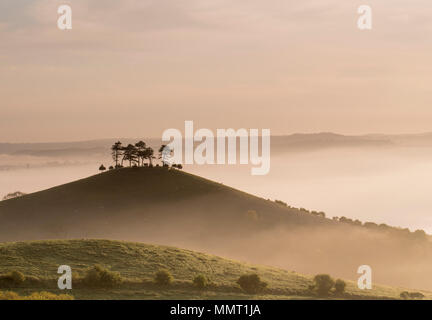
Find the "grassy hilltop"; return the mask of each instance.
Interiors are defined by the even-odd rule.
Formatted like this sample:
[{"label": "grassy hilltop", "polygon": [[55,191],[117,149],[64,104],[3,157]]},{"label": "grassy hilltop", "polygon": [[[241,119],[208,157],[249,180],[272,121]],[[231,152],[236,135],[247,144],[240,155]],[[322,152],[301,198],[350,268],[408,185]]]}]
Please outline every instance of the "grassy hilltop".
[{"label": "grassy hilltop", "polygon": [[[127,242],[103,240],[58,240],[54,241],[21,242],[0,244],[0,275],[12,271],[20,271],[33,281],[30,285],[24,284],[7,289],[26,295],[32,292],[43,290],[58,294],[67,293],[78,299],[172,299],[191,299],[195,298],[204,299],[248,299],[252,298],[265,299],[317,298],[308,292],[308,288],[312,283],[312,277],[276,268],[247,264],[202,253],[170,247]],[[63,264],[71,266],[75,276],[85,274],[87,269],[97,264],[120,273],[124,283],[114,288],[81,288],[73,283],[73,291],[62,291],[57,289],[57,267]],[[398,298],[402,289],[383,286],[374,286],[373,290],[360,291],[353,282],[348,282],[346,290],[348,294],[345,298]],[[269,285],[261,295],[247,295],[235,284],[240,275],[257,273]],[[170,286],[161,288],[152,284],[155,273],[162,269],[167,270],[173,275],[174,281]],[[199,290],[192,285],[192,280],[198,275],[206,275],[213,285],[205,290]],[[432,298],[431,293],[423,292],[426,298]],[[35,279],[40,279],[35,284]]]},{"label": "grassy hilltop", "polygon": [[369,265],[373,268],[374,282],[413,288],[432,289],[432,245],[428,236],[418,238],[412,233],[385,227],[365,227],[328,219],[248,194],[209,180],[177,170],[157,168],[128,168],[115,170],[18,198],[0,202],[0,242],[54,239],[72,239],[93,238],[119,240],[169,245],[259,264],[271,265],[306,274],[328,273],[337,277],[354,280],[358,277],[357,270],[360,265]]}]

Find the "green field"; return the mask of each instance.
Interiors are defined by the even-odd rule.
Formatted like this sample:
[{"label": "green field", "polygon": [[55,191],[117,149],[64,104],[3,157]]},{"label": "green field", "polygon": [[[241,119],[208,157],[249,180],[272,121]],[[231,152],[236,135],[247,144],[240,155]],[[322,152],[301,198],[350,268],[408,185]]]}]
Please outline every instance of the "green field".
[{"label": "green field", "polygon": [[[55,293],[69,293],[76,299],[301,299],[316,298],[307,289],[312,283],[312,277],[277,268],[247,264],[211,255],[170,247],[128,242],[103,240],[55,240],[49,241],[0,243],[0,275],[12,271],[19,271],[27,276],[39,278],[40,282],[29,285],[24,284],[13,288],[1,288],[0,291],[11,290],[24,295],[39,291],[47,291]],[[68,292],[57,289],[57,269],[59,265],[71,265],[75,277],[84,274],[88,268],[98,264],[120,273],[125,282],[114,288],[74,288]],[[347,282],[347,298],[367,298],[396,299],[403,289],[384,286],[376,286],[371,290],[359,290],[355,283]],[[255,273],[268,283],[268,288],[261,295],[248,295],[237,286],[236,281],[241,275]],[[166,269],[173,275],[174,281],[168,288],[161,288],[153,284],[154,274],[161,269]],[[192,280],[199,274],[205,275],[213,284],[205,290],[199,290],[192,285]],[[432,298],[432,293],[423,292],[427,298]]]}]

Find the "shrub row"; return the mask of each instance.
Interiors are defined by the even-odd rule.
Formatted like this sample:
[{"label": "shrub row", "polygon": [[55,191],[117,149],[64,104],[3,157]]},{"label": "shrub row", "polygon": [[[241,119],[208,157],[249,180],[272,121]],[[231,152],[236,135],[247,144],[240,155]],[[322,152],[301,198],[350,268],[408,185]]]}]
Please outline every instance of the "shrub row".
[{"label": "shrub row", "polygon": [[316,294],[319,296],[328,296],[330,295],[341,296],[345,293],[346,283],[342,279],[338,279],[335,281],[330,275],[326,274],[320,274],[315,276],[313,280],[313,284],[309,288],[311,294]]},{"label": "shrub row", "polygon": [[[249,294],[256,294],[260,293],[267,287],[267,283],[263,282],[257,274],[250,274],[248,275],[243,275],[237,280],[236,284],[238,284],[243,291]],[[168,286],[173,282],[173,277],[169,271],[165,270],[160,270],[155,274],[154,281],[158,286]],[[201,274],[195,277],[192,282],[195,288],[202,290],[205,289],[211,285],[211,283],[207,277]]]},{"label": "shrub row", "polygon": [[[119,272],[112,271],[99,265],[95,265],[87,270],[82,277],[74,275],[74,284],[78,286],[96,288],[112,288],[121,285],[124,281]],[[313,278],[313,283],[304,294],[310,294],[324,297],[329,296],[341,297],[345,296],[349,298],[349,294],[345,292],[346,284],[342,279],[334,280],[329,274],[318,274]],[[19,287],[26,283],[37,284],[43,281],[35,277],[27,276],[18,271],[12,271],[8,273],[0,275],[0,288],[8,288]],[[263,282],[257,274],[247,274],[239,277],[236,283],[242,291],[248,294],[258,294],[263,292],[268,286],[266,282]],[[12,291],[4,292],[0,292],[0,300],[13,300],[24,299],[29,300],[36,299],[40,300],[47,299],[69,299],[74,297],[67,295],[57,295],[46,292],[33,293],[32,295],[26,297],[22,297]],[[170,272],[165,269],[161,269],[153,276],[153,282],[156,286],[163,287],[169,287],[173,282],[174,278]],[[198,289],[203,290],[214,285],[205,275],[199,274],[189,283]],[[405,291],[400,294],[401,299],[421,299],[425,297],[421,292],[411,292]]]}]

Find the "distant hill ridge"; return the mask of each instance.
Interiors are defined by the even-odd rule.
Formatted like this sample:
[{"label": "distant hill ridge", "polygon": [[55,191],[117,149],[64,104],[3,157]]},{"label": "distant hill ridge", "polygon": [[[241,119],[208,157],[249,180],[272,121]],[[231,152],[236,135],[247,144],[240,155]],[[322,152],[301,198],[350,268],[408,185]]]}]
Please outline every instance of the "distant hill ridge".
[{"label": "distant hill ridge", "polygon": [[[345,135],[329,132],[322,132],[318,133],[297,133],[289,135],[273,135],[271,141],[274,148],[278,149],[289,150],[335,147],[396,146],[400,145],[403,146],[409,145],[416,146],[432,146],[432,133],[408,134],[393,134],[395,135],[381,134]],[[73,154],[80,155],[86,150],[90,153],[98,153],[102,150],[108,150],[114,141],[120,140],[125,144],[134,142],[138,139],[127,138],[117,139],[103,139],[83,141],[65,142],[29,143],[0,143],[0,154],[33,155],[38,156],[47,155],[52,156],[69,155]],[[161,139],[155,138],[146,138],[148,145],[157,146],[161,144]]]}]

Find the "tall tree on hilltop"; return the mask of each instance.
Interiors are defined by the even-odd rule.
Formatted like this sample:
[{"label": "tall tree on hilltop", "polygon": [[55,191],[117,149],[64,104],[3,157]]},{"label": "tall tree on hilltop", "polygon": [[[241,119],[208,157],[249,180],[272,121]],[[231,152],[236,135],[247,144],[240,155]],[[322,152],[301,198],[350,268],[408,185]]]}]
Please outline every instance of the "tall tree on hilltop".
[{"label": "tall tree on hilltop", "polygon": [[129,161],[129,165],[131,168],[132,164],[134,164],[138,162],[137,149],[134,145],[130,144],[125,148],[123,150],[123,157],[122,161],[124,160]]},{"label": "tall tree on hilltop", "polygon": [[146,156],[146,143],[142,141],[140,141],[136,143],[135,146],[137,150],[137,152],[138,166],[143,165],[144,165],[144,161]]},{"label": "tall tree on hilltop", "polygon": [[122,148],[122,143],[119,141],[113,144],[111,148],[112,153],[112,157],[115,163],[115,166],[118,167],[118,165],[119,159],[122,153],[123,147]]},{"label": "tall tree on hilltop", "polygon": [[149,161],[149,165],[152,166],[152,159],[154,159],[154,151],[151,147],[147,147],[145,150],[145,159],[148,159]]}]

